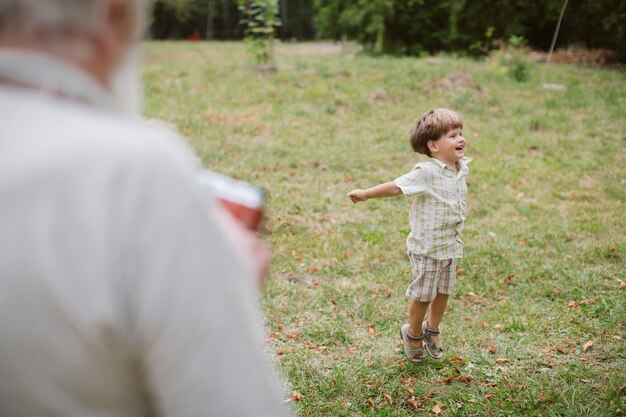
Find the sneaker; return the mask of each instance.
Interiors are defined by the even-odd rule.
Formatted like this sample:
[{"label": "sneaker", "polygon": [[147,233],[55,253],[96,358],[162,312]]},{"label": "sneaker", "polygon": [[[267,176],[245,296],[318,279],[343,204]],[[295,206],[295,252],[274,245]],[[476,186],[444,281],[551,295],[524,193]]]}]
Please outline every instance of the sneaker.
[{"label": "sneaker", "polygon": [[[415,337],[409,334],[410,325],[408,323],[401,326],[400,331],[400,337],[403,342],[405,354],[409,360],[413,363],[421,363],[423,354],[423,344],[422,342],[423,336]],[[420,347],[416,347],[411,343],[416,341],[419,342]]]},{"label": "sneaker", "polygon": [[440,333],[439,330],[436,330],[429,327],[427,321],[424,321],[422,325],[424,344],[424,346],[428,354],[434,359],[441,359],[443,356],[443,350],[442,345],[440,341],[435,342],[432,337],[433,335],[438,337]]}]

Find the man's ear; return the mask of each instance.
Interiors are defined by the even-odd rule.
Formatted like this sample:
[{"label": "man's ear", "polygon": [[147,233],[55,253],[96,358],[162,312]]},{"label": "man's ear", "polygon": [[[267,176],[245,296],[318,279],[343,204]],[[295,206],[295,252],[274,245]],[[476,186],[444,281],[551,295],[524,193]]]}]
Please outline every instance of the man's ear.
[{"label": "man's ear", "polygon": [[438,147],[436,141],[430,140],[427,142],[427,146],[431,153],[436,152],[438,152]]},{"label": "man's ear", "polygon": [[93,32],[93,41],[102,64],[106,66],[108,71],[116,67],[122,60],[130,45],[136,40],[138,20],[137,12],[133,6],[133,2],[124,2],[117,0],[104,0],[102,3],[102,25],[101,30]]}]

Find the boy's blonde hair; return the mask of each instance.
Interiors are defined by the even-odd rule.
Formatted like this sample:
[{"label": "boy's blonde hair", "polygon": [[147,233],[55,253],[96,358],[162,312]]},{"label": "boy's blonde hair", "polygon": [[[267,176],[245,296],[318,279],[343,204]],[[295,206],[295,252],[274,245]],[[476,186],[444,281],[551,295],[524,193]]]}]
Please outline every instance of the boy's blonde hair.
[{"label": "boy's blonde hair", "polygon": [[416,152],[432,157],[432,155],[428,147],[428,142],[431,140],[435,141],[439,139],[450,130],[463,127],[463,121],[460,114],[451,110],[443,108],[434,109],[422,115],[411,131],[410,138],[412,149]]}]

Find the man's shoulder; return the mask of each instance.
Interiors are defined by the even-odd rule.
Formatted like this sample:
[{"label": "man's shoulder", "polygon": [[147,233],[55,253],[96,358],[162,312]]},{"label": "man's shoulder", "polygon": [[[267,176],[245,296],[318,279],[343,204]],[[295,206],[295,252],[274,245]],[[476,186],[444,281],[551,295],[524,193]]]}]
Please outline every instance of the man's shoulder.
[{"label": "man's shoulder", "polygon": [[0,129],[8,141],[12,141],[16,149],[20,147],[42,158],[48,155],[50,159],[61,159],[70,164],[72,160],[100,164],[127,161],[137,164],[155,163],[159,161],[185,165],[196,163],[193,154],[185,142],[172,130],[157,124],[149,123],[142,119],[87,106],[80,103],[54,98],[36,98],[27,94],[14,94],[9,97],[13,106],[8,106],[5,100],[6,113],[10,115]]}]

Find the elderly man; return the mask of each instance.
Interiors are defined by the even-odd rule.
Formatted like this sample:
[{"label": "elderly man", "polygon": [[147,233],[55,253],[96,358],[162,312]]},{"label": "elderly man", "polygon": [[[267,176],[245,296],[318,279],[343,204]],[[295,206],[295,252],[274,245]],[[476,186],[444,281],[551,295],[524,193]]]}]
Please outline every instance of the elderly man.
[{"label": "elderly man", "polygon": [[273,417],[287,415],[263,351],[252,264],[235,247],[226,222],[211,199],[204,195],[196,183],[197,165],[191,153],[175,135],[144,123],[128,111],[138,103],[132,68],[133,49],[137,45],[145,12],[141,0],[0,0],[0,417],[29,416],[262,416]]}]

